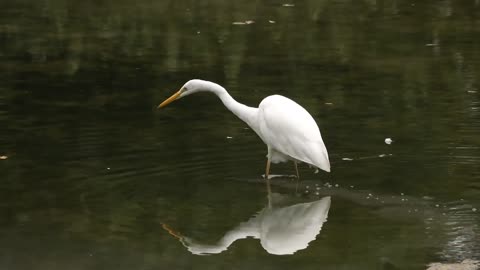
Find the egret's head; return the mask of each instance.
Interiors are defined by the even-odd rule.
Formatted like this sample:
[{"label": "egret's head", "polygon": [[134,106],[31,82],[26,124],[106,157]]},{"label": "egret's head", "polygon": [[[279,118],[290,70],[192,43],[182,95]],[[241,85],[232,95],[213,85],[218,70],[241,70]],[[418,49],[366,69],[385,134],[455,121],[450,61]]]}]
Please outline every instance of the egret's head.
[{"label": "egret's head", "polygon": [[157,108],[161,108],[176,100],[186,96],[203,90],[204,91],[208,89],[208,84],[211,83],[206,81],[197,79],[194,79],[189,81],[182,86],[180,90],[175,93],[170,97],[161,103]]}]

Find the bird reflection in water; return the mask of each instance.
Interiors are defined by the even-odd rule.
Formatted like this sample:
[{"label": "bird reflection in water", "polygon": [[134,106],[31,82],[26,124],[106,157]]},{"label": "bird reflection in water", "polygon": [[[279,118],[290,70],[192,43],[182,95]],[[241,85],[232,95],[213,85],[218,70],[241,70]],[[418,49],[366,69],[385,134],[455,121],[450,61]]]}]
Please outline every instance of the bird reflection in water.
[{"label": "bird reflection in water", "polygon": [[273,194],[269,193],[268,199],[270,203],[255,216],[226,233],[216,244],[204,244],[181,234],[173,230],[166,224],[161,225],[167,232],[178,239],[192,254],[200,255],[213,254],[218,254],[228,249],[231,244],[239,239],[244,239],[248,237],[259,239],[262,246],[268,253],[278,255],[287,255],[292,254],[299,250],[305,249],[311,241],[313,241],[320,232],[323,224],[327,219],[331,201],[329,196],[316,201],[279,207],[275,206],[276,202],[281,202],[282,196],[278,194]]}]

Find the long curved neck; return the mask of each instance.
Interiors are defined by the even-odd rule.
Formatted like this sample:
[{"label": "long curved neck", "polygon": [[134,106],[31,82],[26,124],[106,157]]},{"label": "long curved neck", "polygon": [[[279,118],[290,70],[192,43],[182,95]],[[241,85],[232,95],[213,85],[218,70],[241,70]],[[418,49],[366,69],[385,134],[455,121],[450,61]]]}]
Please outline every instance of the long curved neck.
[{"label": "long curved neck", "polygon": [[239,118],[245,122],[253,129],[256,131],[258,129],[257,124],[256,118],[257,116],[258,108],[250,107],[240,103],[235,100],[226,90],[226,89],[219,85],[208,81],[208,89],[219,97],[227,109],[229,110]]}]

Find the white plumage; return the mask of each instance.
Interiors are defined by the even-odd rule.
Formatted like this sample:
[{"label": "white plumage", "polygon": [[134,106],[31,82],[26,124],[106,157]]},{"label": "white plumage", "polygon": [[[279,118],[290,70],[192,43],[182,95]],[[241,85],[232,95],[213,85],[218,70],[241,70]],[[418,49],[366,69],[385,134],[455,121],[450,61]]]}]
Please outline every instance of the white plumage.
[{"label": "white plumage", "polygon": [[274,95],[265,98],[260,104],[258,114],[259,130],[257,133],[268,146],[269,158],[273,163],[282,162],[288,160],[295,160],[305,162],[328,172],[330,172],[330,166],[327,151],[322,139],[318,126],[310,114],[305,109],[295,102],[285,97],[278,95]]},{"label": "white plumage", "polygon": [[177,92],[158,106],[160,108],[165,106],[175,100],[197,92],[211,92],[217,95],[228,109],[251,127],[258,135],[268,147],[266,177],[268,177],[270,165],[270,162],[275,163],[291,160],[295,162],[304,162],[321,169],[330,172],[330,166],[327,149],[324,144],[318,127],[312,116],[300,105],[288,98],[278,95],[269,96],[262,100],[258,108],[250,107],[237,102],[228,93],[224,88],[215,83],[207,81],[195,79],[189,81]]}]

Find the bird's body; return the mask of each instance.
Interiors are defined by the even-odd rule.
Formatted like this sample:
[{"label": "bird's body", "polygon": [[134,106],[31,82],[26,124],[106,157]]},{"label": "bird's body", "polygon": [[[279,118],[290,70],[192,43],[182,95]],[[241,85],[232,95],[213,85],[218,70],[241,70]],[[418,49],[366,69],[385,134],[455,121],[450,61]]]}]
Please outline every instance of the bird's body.
[{"label": "bird's body", "polygon": [[291,160],[295,162],[304,162],[328,172],[330,171],[330,165],[327,151],[322,139],[319,128],[311,115],[301,106],[292,100],[283,96],[277,95],[268,96],[262,100],[258,108],[250,107],[237,102],[228,93],[224,88],[217,84],[212,82],[200,80],[190,80],[179,91],[159,105],[160,108],[175,100],[182,97],[193,93],[202,91],[211,92],[217,95],[228,109],[251,127],[268,147],[266,177],[268,177],[270,162],[275,163]]},{"label": "bird's body", "polygon": [[324,144],[318,127],[312,116],[302,107],[290,99],[279,95],[272,95],[263,99],[258,108],[258,116],[259,128],[257,133],[267,145],[268,149],[268,157],[272,163],[284,162],[288,160],[305,162],[328,172],[330,171],[330,167],[327,150]]}]

